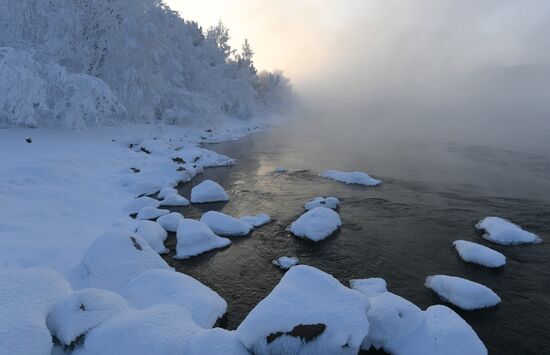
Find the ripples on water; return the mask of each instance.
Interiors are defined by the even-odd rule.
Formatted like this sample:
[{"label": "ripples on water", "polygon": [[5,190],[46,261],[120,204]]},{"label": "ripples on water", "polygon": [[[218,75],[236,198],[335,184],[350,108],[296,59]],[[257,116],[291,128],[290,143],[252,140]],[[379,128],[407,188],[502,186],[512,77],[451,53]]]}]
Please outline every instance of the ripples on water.
[{"label": "ripples on water", "polygon": [[[234,167],[207,169],[206,173],[179,189],[187,197],[192,187],[207,178],[215,180],[226,188],[231,198],[228,203],[199,205],[171,210],[182,212],[187,218],[198,218],[207,210],[214,209],[235,216],[268,212],[275,221],[254,231],[251,236],[233,239],[230,247],[184,261],[174,260],[175,238],[173,233],[167,246],[173,251],[164,257],[175,268],[198,279],[219,293],[229,303],[227,328],[235,329],[250,310],[272,290],[284,274],[270,262],[283,255],[299,257],[301,263],[313,266],[331,274],[347,285],[349,279],[375,277],[386,278],[389,290],[410,300],[422,308],[441,302],[433,292],[424,287],[424,279],[431,274],[446,274],[468,278],[492,288],[503,300],[496,308],[470,312],[455,309],[476,331],[492,354],[541,354],[550,351],[550,315],[550,163],[547,154],[504,151],[480,146],[389,143],[373,150],[361,142],[347,154],[326,142],[298,139],[282,129],[239,140],[208,147],[239,160]],[[340,214],[344,224],[337,234],[318,244],[293,237],[284,229],[303,212],[303,204],[315,196],[337,196],[341,201]],[[544,241],[539,245],[503,246],[487,243],[474,228],[476,222],[489,214],[505,217],[540,235]],[[451,244],[455,239],[465,239],[487,245],[507,256],[507,263],[503,270],[493,270],[462,262]],[[382,180],[384,184],[375,188],[346,185],[320,178],[317,174],[324,169],[363,170]],[[287,166],[289,174],[272,173],[276,166]]]}]

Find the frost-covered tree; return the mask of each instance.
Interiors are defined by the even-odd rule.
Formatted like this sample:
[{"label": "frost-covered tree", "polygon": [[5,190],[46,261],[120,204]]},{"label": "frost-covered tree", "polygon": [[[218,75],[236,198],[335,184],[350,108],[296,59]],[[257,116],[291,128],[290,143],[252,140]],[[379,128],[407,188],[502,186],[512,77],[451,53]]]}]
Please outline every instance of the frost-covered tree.
[{"label": "frost-covered tree", "polygon": [[239,54],[231,48],[229,30],[222,22],[204,32],[196,22],[186,21],[160,0],[2,0],[0,4],[0,46],[5,58],[0,71],[0,124],[5,125],[63,125],[69,127],[80,127],[94,123],[104,123],[125,120],[144,122],[160,121],[171,123],[179,123],[210,119],[221,119],[225,116],[249,117],[263,110],[269,110],[271,102],[278,102],[283,86],[263,85],[253,65],[253,52],[247,40]]}]

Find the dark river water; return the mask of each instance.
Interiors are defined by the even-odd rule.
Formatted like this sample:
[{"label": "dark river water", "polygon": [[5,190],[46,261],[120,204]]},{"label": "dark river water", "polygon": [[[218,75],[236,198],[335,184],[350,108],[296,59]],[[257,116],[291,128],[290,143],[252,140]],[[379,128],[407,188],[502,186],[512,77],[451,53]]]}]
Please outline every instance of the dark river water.
[{"label": "dark river water", "polygon": [[[237,159],[234,167],[210,169],[179,190],[186,197],[192,187],[207,178],[219,182],[230,194],[230,202],[223,204],[194,205],[187,208],[173,208],[189,218],[199,218],[203,212],[213,209],[235,216],[260,213],[269,213],[275,221],[256,230],[248,237],[234,238],[231,247],[184,261],[173,260],[175,241],[173,234],[168,244],[172,252],[165,256],[167,262],[178,270],[198,279],[219,293],[228,302],[227,329],[235,329],[250,310],[271,291],[283,274],[270,261],[283,255],[299,257],[301,263],[313,266],[331,274],[348,286],[348,279],[382,277],[387,281],[389,290],[412,301],[423,309],[441,302],[435,294],[424,286],[425,277],[434,274],[454,275],[479,282],[493,289],[502,299],[502,303],[494,308],[471,312],[454,309],[473,327],[492,354],[550,354],[550,151],[539,150],[501,149],[484,145],[469,145],[420,140],[387,139],[387,135],[355,134],[353,128],[317,125],[314,131],[304,123],[296,123],[244,138],[239,141],[205,146]],[[335,196],[341,200],[340,214],[344,224],[337,234],[318,244],[292,237],[284,228],[303,213],[303,204],[315,196]],[[474,227],[477,221],[490,214],[508,218],[542,237],[544,242],[538,245],[502,246],[485,241]],[[487,245],[506,255],[508,264],[501,270],[493,270],[462,262],[451,244],[455,239],[465,239]],[[384,182],[378,187],[351,186],[321,178],[317,175],[325,169],[362,170]],[[285,166],[289,172],[285,174],[272,173],[277,166]]]}]

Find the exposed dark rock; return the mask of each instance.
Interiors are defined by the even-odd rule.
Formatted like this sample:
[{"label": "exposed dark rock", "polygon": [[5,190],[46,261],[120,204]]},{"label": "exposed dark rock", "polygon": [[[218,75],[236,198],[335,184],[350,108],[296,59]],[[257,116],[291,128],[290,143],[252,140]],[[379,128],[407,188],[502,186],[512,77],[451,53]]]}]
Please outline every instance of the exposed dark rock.
[{"label": "exposed dark rock", "polygon": [[137,250],[142,251],[142,247],[139,243],[135,237],[130,237],[131,241],[132,241],[133,245]]},{"label": "exposed dark rock", "polygon": [[172,161],[179,164],[184,164],[186,163],[182,158],[178,157],[174,158],[172,158]]},{"label": "exposed dark rock", "polygon": [[141,169],[132,167],[131,169],[134,173],[138,173],[141,171],[139,170]]},{"label": "exposed dark rock", "polygon": [[28,143],[32,143],[32,138],[26,138],[26,142]]},{"label": "exposed dark rock", "polygon": [[145,153],[147,154],[151,154],[151,153],[150,151],[143,147],[141,147],[140,150]]},{"label": "exposed dark rock", "polygon": [[281,336],[288,335],[294,337],[299,337],[307,343],[313,340],[324,332],[326,328],[326,324],[319,323],[317,324],[313,324],[305,325],[301,324],[294,327],[291,331],[287,332],[278,332],[270,334],[266,338],[268,344],[274,341]]}]

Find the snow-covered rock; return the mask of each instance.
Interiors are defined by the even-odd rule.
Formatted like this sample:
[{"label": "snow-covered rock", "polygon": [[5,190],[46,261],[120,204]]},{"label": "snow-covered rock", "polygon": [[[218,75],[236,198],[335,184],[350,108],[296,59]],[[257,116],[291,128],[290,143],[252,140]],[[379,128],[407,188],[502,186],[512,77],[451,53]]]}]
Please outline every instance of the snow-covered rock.
[{"label": "snow-covered rock", "polygon": [[0,273],[0,354],[50,354],[53,345],[51,335],[46,325],[46,317],[55,303],[71,291],[69,284],[58,272],[44,268],[30,268]]},{"label": "snow-covered rock", "polygon": [[190,203],[186,198],[178,194],[168,194],[160,203],[161,206],[188,206]]},{"label": "snow-covered rock", "polygon": [[460,256],[464,261],[478,264],[483,266],[495,268],[504,266],[506,262],[506,257],[502,254],[492,249],[482,245],[475,243],[463,240],[457,240],[452,243]]},{"label": "snow-covered rock", "polygon": [[155,221],[162,226],[166,231],[171,232],[176,232],[179,222],[184,219],[184,217],[181,213],[177,212],[171,212],[160,217]]},{"label": "snow-covered rock", "polygon": [[272,261],[273,264],[284,270],[290,269],[292,267],[298,264],[299,262],[299,258],[295,257],[291,257],[283,256]]},{"label": "snow-covered rock", "polygon": [[337,198],[333,197],[315,197],[315,198],[308,202],[304,206],[306,210],[311,210],[317,207],[326,207],[334,210],[338,208],[340,204],[340,202]]},{"label": "snow-covered rock", "polygon": [[179,222],[177,230],[177,244],[176,249],[177,255],[173,258],[180,259],[184,259],[192,257],[214,249],[225,247],[232,242],[228,239],[217,236],[205,223],[200,221],[191,219],[184,219]]},{"label": "snow-covered rock", "polygon": [[157,208],[160,204],[161,203],[157,200],[147,196],[143,196],[134,199],[127,204],[124,208],[125,211],[130,214],[136,214],[143,208],[148,207],[153,208]]},{"label": "snow-covered rock", "polygon": [[163,304],[172,304],[181,306],[188,310],[191,314],[195,323],[204,328],[211,328],[226,312],[228,303],[215,292],[197,280],[185,274],[169,270],[162,270],[158,269],[145,272],[129,282],[121,292],[132,305],[138,308],[146,308],[154,305]]},{"label": "snow-covered rock", "polygon": [[229,198],[223,187],[211,180],[206,180],[201,183],[193,188],[191,192],[191,202],[196,203],[203,203],[224,201],[228,201]]},{"label": "snow-covered rock", "polygon": [[180,183],[184,183],[189,181],[196,175],[188,171],[178,171],[176,165],[169,161],[160,160],[158,161],[154,161],[154,164],[146,169],[141,169],[141,173],[130,173],[121,179],[121,184],[130,192],[137,196],[142,195],[148,195],[156,193],[165,187],[170,186],[176,186]]},{"label": "snow-covered rock", "polygon": [[356,279],[350,280],[350,284],[351,288],[356,290],[362,293],[368,298],[374,297],[382,294],[387,292],[387,285],[385,280],[381,278],[370,278],[366,279]]},{"label": "snow-covered rock", "polygon": [[345,287],[337,280],[330,275],[309,266],[298,265],[290,269],[268,296],[255,307],[238,327],[237,332],[240,339],[247,348],[258,354],[323,354],[356,353],[369,330],[369,326],[366,314],[369,306],[365,297],[358,292]]},{"label": "snow-covered rock", "polygon": [[144,207],[139,210],[139,211],[136,217],[137,220],[151,220],[156,219],[161,216],[170,213],[170,211],[165,209],[161,209],[150,207]]},{"label": "snow-covered rock", "polygon": [[251,225],[256,228],[260,227],[266,224],[271,222],[271,217],[267,214],[263,213],[252,216],[243,216],[239,218],[240,220],[245,222]]},{"label": "snow-covered rock", "polygon": [[81,262],[76,268],[73,275],[74,281],[79,288],[103,288],[116,291],[132,279],[144,272],[151,269],[171,269],[166,263],[139,235],[125,231],[114,231],[106,233],[97,239],[87,250]]},{"label": "snow-covered rock", "polygon": [[289,171],[284,167],[280,166],[281,167],[276,167],[274,171],[276,173],[285,173]]},{"label": "snow-covered rock", "polygon": [[167,237],[167,232],[159,223],[152,221],[147,220],[139,221],[133,232],[142,237],[153,250],[160,254],[168,252],[164,245],[164,241],[165,241]]},{"label": "snow-covered rock", "polygon": [[236,335],[235,331],[228,331],[224,329],[216,328],[211,329],[207,329],[196,333],[190,341],[186,354],[191,355],[250,355],[250,353],[239,340]]},{"label": "snow-covered rock", "polygon": [[251,224],[223,213],[215,211],[210,211],[203,214],[200,221],[206,224],[215,234],[223,236],[241,236],[250,234],[253,228]]},{"label": "snow-covered rock", "polygon": [[[178,194],[178,190],[172,187],[165,187],[159,191],[158,196],[157,194],[158,199],[163,199],[167,197],[168,195],[177,194]],[[158,204],[157,206],[154,207],[158,207]]]},{"label": "snow-covered rock", "polygon": [[450,355],[485,355],[488,353],[486,348],[472,328],[457,314],[447,307],[440,305],[436,305],[428,308],[424,313],[424,321],[421,327],[416,331],[397,340],[388,342],[384,348],[384,350],[392,354],[399,355],[437,355],[441,354]]},{"label": "snow-covered rock", "polygon": [[295,221],[291,224],[289,229],[291,233],[298,237],[306,238],[315,241],[319,241],[326,238],[332,234],[341,226],[342,222],[337,212],[325,207],[317,207],[303,214]]},{"label": "snow-covered rock", "polygon": [[194,323],[191,314],[183,307],[167,304],[163,304],[140,310],[129,309],[118,313],[112,317],[106,322],[92,329],[86,337],[82,346],[72,353],[76,355],[94,354],[111,355],[129,354],[136,355],[161,354],[187,354],[186,350],[190,341],[195,334],[203,329]]},{"label": "snow-covered rock", "polygon": [[85,336],[90,330],[106,321],[115,314],[128,308],[126,300],[116,293],[107,290],[99,289],[84,289],[72,293],[57,302],[47,317],[47,325],[52,335],[56,337],[63,345],[70,345],[74,342],[81,336]]},{"label": "snow-covered rock", "polygon": [[540,237],[533,233],[524,230],[519,226],[505,219],[498,217],[487,217],[476,224],[477,229],[486,231],[483,238],[495,243],[507,245],[512,245],[530,243],[539,243],[542,241]]},{"label": "snow-covered rock", "polygon": [[333,170],[327,170],[320,174],[320,176],[330,179],[342,182],[348,184],[356,184],[369,186],[373,186],[380,185],[381,181],[373,178],[367,174],[363,172],[356,171],[352,172],[345,172]]},{"label": "snow-covered rock", "polygon": [[436,275],[427,277],[425,285],[434,291],[443,299],[465,310],[472,310],[491,307],[496,305],[502,301],[499,296],[487,287],[469,280],[457,277],[442,275]]}]

